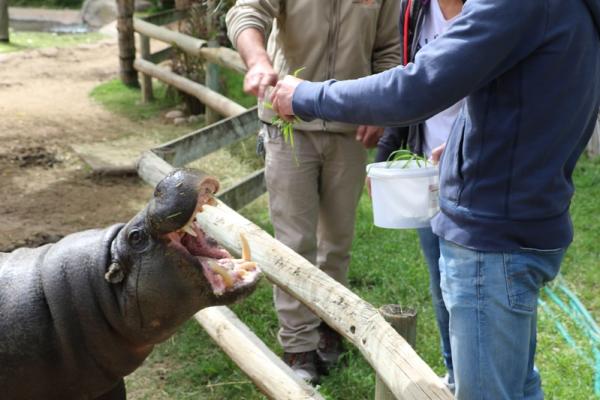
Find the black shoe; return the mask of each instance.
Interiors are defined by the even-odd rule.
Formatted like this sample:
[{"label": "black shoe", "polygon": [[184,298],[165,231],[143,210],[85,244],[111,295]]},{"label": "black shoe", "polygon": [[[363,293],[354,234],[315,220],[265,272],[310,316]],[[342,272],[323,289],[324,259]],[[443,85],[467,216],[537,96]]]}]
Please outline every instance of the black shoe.
[{"label": "black shoe", "polygon": [[330,369],[338,363],[340,358],[344,351],[343,340],[342,336],[325,323],[321,323],[319,327],[320,339],[316,353],[317,353],[319,364],[318,364],[320,373],[324,375],[327,374]]},{"label": "black shoe", "polygon": [[317,356],[316,351],[308,351],[310,352],[291,353],[285,352],[283,356],[283,361],[293,370],[296,375],[305,381],[313,385],[319,383],[320,377],[317,367]]}]

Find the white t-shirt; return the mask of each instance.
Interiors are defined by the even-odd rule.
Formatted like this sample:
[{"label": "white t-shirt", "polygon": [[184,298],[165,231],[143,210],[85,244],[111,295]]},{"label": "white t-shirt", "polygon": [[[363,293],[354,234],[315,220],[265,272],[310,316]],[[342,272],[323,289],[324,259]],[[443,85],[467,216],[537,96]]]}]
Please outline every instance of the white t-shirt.
[{"label": "white t-shirt", "polygon": [[[431,154],[431,151],[446,141],[452,126],[465,100],[461,100],[455,104],[425,121],[424,126],[424,138],[423,149],[424,153],[428,158]],[[449,20],[446,20],[439,6],[438,0],[432,0],[427,14],[424,19],[419,38],[418,49],[423,47],[445,32],[456,18],[456,16]]]}]

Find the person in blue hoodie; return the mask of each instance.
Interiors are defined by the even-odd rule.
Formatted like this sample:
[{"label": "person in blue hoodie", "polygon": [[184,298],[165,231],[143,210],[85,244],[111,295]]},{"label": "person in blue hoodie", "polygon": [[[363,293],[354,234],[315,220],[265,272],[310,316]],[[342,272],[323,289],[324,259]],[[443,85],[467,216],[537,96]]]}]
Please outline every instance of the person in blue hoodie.
[{"label": "person in blue hoodie", "polygon": [[440,238],[440,275],[442,292],[450,317],[450,335],[457,399],[543,399],[540,376],[535,366],[537,300],[541,286],[556,277],[565,252],[574,235],[568,208],[573,194],[572,172],[593,131],[600,104],[600,0],[544,0],[526,1],[504,0],[467,0],[461,14],[445,33],[419,51],[413,63],[365,78],[347,81],[306,82],[290,76],[279,81],[271,97],[275,110],[285,119],[295,115],[307,121],[314,118],[372,125],[405,126],[421,122],[465,97],[465,104],[451,130],[440,164],[440,212],[432,221],[432,229]]}]

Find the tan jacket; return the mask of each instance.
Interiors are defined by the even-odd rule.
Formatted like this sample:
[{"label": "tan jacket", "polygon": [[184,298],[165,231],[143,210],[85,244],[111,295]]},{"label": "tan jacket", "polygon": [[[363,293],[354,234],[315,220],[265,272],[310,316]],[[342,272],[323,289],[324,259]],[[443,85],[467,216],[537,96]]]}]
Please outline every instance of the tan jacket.
[{"label": "tan jacket", "polygon": [[[230,39],[235,46],[239,34],[245,29],[252,27],[262,31],[266,36],[270,32],[267,45],[267,50],[275,69],[282,77],[302,67],[306,68],[299,74],[300,78],[314,81],[354,79],[389,69],[400,64],[400,48],[398,28],[399,10],[400,0],[237,0],[236,4],[228,11],[226,19]],[[301,122],[295,126],[302,130],[328,130],[334,132],[355,132],[356,126],[334,122],[315,121]],[[274,114],[271,110],[259,106],[259,115],[263,121],[270,122]]]}]

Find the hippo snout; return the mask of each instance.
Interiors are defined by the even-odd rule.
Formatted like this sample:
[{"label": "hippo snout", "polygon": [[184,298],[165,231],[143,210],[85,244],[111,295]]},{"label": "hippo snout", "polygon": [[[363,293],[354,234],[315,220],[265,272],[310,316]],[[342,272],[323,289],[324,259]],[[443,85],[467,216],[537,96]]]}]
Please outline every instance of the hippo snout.
[{"label": "hippo snout", "polygon": [[255,286],[261,275],[259,267],[252,261],[248,244],[242,234],[240,238],[243,250],[242,259],[236,259],[200,228],[195,219],[197,213],[202,211],[204,205],[216,205],[215,195],[219,188],[219,182],[214,178],[204,176],[197,171],[189,169],[178,169],[166,176],[156,187],[153,198],[148,206],[145,219],[150,234],[159,240],[167,243],[167,247],[176,252],[185,262],[179,262],[178,265],[189,264],[201,271],[210,285],[214,295],[221,298],[228,293],[240,293],[247,289],[248,293]]}]

